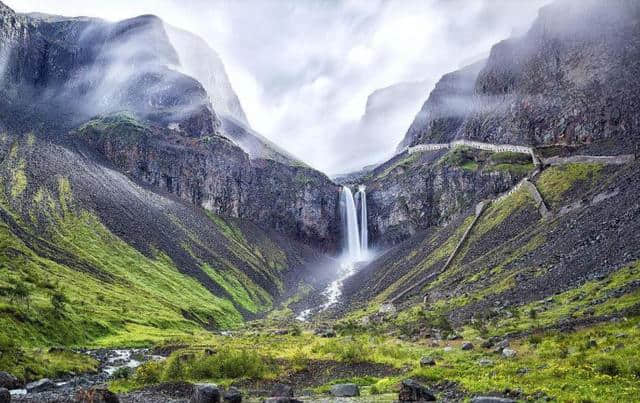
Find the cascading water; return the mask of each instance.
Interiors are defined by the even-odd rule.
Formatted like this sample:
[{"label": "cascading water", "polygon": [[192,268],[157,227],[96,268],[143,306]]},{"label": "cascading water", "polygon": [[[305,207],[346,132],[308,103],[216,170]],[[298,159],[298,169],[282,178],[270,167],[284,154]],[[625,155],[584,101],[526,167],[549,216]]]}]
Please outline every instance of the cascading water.
[{"label": "cascading water", "polygon": [[356,208],[353,196],[349,187],[343,186],[341,194],[341,201],[340,206],[343,219],[344,249],[347,262],[352,264],[361,260],[361,248]]},{"label": "cascading water", "polygon": [[368,253],[368,233],[367,210],[367,205],[365,187],[364,185],[360,185],[359,188],[358,193],[360,201],[360,241],[361,257],[367,258]]}]

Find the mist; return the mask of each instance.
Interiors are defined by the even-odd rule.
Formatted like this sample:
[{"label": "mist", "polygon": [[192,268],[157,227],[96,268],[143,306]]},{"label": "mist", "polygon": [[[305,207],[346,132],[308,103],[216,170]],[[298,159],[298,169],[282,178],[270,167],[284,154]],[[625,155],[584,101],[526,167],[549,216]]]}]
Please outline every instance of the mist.
[{"label": "mist", "polygon": [[[134,2],[115,0],[110,2],[71,0],[56,2],[40,0],[7,0],[6,4],[20,12],[35,11],[72,16],[81,15],[92,16],[114,21],[143,14],[155,14],[170,24],[201,36],[220,56],[252,128],[308,164],[329,174],[345,172],[376,162],[390,154],[400,141],[439,77],[487,53],[493,44],[504,38],[524,32],[536,16],[537,11],[547,0],[512,1],[506,0],[480,0],[472,2],[463,0],[391,1],[381,0],[330,2],[320,0],[300,1],[249,0],[245,1],[213,1],[141,0]],[[377,89],[409,82],[428,83],[421,99],[400,103],[403,107],[382,119],[384,130],[362,130],[362,120],[369,95]]]}]

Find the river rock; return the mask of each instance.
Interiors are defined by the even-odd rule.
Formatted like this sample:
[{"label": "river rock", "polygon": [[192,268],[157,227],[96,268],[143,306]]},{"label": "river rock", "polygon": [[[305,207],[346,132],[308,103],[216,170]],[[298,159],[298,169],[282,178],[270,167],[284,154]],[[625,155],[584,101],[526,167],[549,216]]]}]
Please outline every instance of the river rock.
[{"label": "river rock", "polygon": [[0,388],[5,388],[10,390],[13,389],[17,389],[21,388],[22,385],[20,381],[14,376],[6,372],[0,371]]},{"label": "river rock", "polygon": [[242,401],[242,393],[237,388],[231,387],[226,391],[224,395],[224,402],[233,403],[241,403]]},{"label": "river rock", "polygon": [[408,402],[431,401],[436,401],[435,395],[427,388],[416,381],[411,379],[409,379],[402,382],[401,389],[399,393],[399,398],[398,398],[400,402]]},{"label": "river rock", "polygon": [[294,395],[294,391],[292,387],[288,385],[284,384],[276,384],[273,389],[271,393],[272,398],[273,397],[293,397]]},{"label": "river rock", "polygon": [[470,401],[473,403],[516,403],[516,401],[511,399],[498,397],[484,396],[477,396],[479,397],[475,397]]},{"label": "river rock", "polygon": [[464,350],[472,350],[474,348],[473,344],[469,342],[466,342],[462,344],[461,349]]},{"label": "river rock", "polygon": [[55,384],[48,378],[44,378],[37,381],[29,383],[25,386],[27,393],[37,393],[46,391],[51,390],[55,388]]},{"label": "river rock", "polygon": [[0,388],[0,403],[10,403],[11,399],[11,396],[9,390],[5,388]]},{"label": "river rock", "polygon": [[193,394],[191,398],[190,403],[220,403],[221,395],[219,388],[213,384],[205,384],[197,387]]},{"label": "river rock", "polygon": [[332,386],[330,392],[332,396],[337,397],[355,397],[360,395],[358,386],[350,383],[351,384],[337,384]]}]

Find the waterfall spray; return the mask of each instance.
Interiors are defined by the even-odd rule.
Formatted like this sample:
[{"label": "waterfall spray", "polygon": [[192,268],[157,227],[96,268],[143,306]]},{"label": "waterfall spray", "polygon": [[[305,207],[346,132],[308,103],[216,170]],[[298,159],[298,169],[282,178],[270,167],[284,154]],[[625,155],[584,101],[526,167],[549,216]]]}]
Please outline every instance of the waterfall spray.
[{"label": "waterfall spray", "polygon": [[360,242],[361,256],[366,257],[368,253],[368,233],[367,210],[367,206],[365,186],[360,184],[358,192],[360,201]]},{"label": "waterfall spray", "polygon": [[341,214],[343,218],[344,238],[344,249],[351,264],[361,260],[361,248],[359,236],[357,214],[354,199],[351,191],[348,187],[344,186],[341,192]]}]

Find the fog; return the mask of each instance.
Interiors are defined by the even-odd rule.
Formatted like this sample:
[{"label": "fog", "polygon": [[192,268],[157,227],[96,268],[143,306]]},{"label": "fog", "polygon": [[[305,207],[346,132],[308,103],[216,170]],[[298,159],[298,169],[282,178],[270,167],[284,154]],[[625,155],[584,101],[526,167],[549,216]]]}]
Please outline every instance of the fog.
[{"label": "fog", "polygon": [[[411,1],[361,0],[330,1],[316,0],[303,1],[249,0],[243,1],[113,0],[107,3],[99,0],[6,0],[6,4],[20,12],[35,11],[72,16],[84,15],[116,20],[143,14],[156,14],[172,25],[194,32],[204,38],[220,55],[252,128],[309,164],[329,174],[344,172],[375,162],[392,152],[395,144],[399,143],[420,108],[420,101],[404,102],[406,113],[396,111],[389,116],[389,130],[360,130],[368,95],[377,89],[405,82],[428,82],[430,88],[444,73],[454,70],[488,52],[492,44],[511,35],[524,32],[535,17],[538,9],[547,0],[429,0]],[[423,101],[427,98],[429,90],[425,90]]]}]

